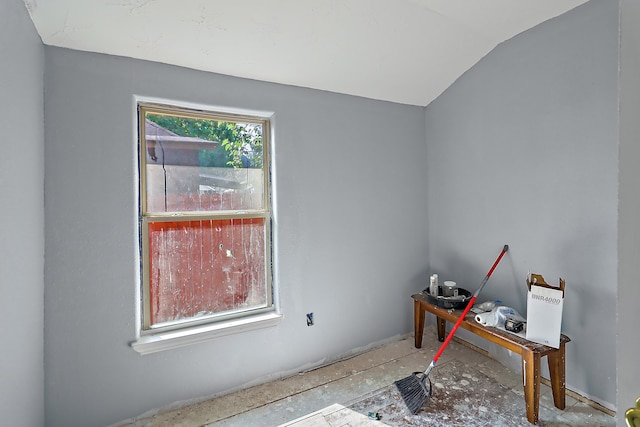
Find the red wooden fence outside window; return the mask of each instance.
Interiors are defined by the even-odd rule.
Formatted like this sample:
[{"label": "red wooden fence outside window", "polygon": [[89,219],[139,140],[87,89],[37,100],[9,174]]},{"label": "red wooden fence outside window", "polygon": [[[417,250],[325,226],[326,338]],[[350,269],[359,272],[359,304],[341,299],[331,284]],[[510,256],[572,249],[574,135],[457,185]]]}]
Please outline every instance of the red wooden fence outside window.
[{"label": "red wooden fence outside window", "polygon": [[260,218],[208,220],[177,222],[149,222],[149,240],[151,325],[211,315],[248,307],[264,305],[266,299],[264,257],[264,219]]}]

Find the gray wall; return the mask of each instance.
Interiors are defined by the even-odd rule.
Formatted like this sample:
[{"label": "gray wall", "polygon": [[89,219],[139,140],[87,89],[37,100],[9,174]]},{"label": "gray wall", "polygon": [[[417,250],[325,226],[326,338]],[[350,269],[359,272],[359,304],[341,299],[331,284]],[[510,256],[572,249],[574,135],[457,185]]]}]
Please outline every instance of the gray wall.
[{"label": "gray wall", "polygon": [[428,154],[429,245],[431,271],[475,290],[503,244],[508,242],[510,250],[482,295],[481,300],[499,298],[522,313],[526,313],[526,287],[524,281],[528,271],[539,273],[555,284],[561,276],[567,283],[562,330],[573,340],[567,347],[567,383],[569,387],[613,408],[616,401],[616,327],[617,275],[618,143],[617,124],[618,3],[604,0],[595,0],[555,19],[546,22],[500,45],[464,75],[425,110]]},{"label": "gray wall", "polygon": [[[172,402],[214,394],[328,360],[357,348],[406,333],[411,329],[411,293],[422,288],[427,279],[426,156],[423,109],[329,93],[222,76],[148,62],[46,47],[45,110],[46,241],[45,288],[45,402],[47,422],[52,426],[99,426],[125,419]],[[128,347],[135,334],[134,314],[137,302],[136,157],[134,94],[208,104],[275,112],[276,257],[283,322],[276,327],[220,338],[203,344],[142,356]],[[304,313],[314,311],[316,324],[307,328]]]},{"label": "gray wall", "polygon": [[2,153],[0,159],[0,309],[3,318],[0,324],[0,409],[1,424],[9,426],[39,426],[44,424],[43,313],[44,196],[43,191],[44,156],[43,133],[43,76],[44,64],[43,47],[22,0],[2,0],[0,4],[0,129]]},{"label": "gray wall", "polygon": [[634,406],[635,400],[640,397],[640,387],[638,380],[640,373],[638,362],[640,355],[640,341],[638,329],[640,322],[640,311],[637,306],[640,299],[640,288],[638,279],[640,275],[640,264],[637,259],[640,252],[640,195],[638,190],[640,181],[640,169],[637,164],[640,157],[640,120],[638,120],[640,109],[640,39],[640,5],[637,1],[624,0],[620,1],[621,34],[620,57],[620,130],[619,213],[619,261],[617,336],[617,364],[618,392],[617,396],[619,425],[624,425],[623,416],[626,409]]}]

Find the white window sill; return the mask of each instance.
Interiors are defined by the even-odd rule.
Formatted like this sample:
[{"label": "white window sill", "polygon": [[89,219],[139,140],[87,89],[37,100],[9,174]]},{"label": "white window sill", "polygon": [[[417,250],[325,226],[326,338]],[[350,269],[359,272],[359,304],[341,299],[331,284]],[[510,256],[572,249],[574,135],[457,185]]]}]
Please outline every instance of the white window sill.
[{"label": "white window sill", "polygon": [[282,314],[273,312],[264,314],[194,327],[182,330],[163,332],[159,332],[155,334],[145,335],[138,338],[131,346],[134,350],[143,355],[185,346],[210,340],[219,337],[274,326],[278,324],[282,319]]}]

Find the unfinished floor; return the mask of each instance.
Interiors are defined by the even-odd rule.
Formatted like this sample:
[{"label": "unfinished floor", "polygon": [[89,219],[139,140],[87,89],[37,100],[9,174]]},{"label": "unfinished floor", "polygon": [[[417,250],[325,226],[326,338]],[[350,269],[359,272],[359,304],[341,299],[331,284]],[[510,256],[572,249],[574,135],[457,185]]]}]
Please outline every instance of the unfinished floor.
[{"label": "unfinished floor", "polygon": [[[230,394],[170,410],[160,410],[116,425],[123,427],[232,427],[292,425],[297,427],[314,426],[422,425],[421,421],[411,417],[392,390],[394,381],[426,368],[440,346],[433,328],[426,328],[422,349],[415,349],[413,337],[395,341],[350,358],[313,370]],[[467,370],[476,374],[464,374],[469,381],[462,380],[463,385],[482,377],[486,383],[480,391],[471,384],[465,387],[436,383],[439,371],[435,370],[430,374],[435,384],[433,401],[428,401],[425,407],[438,415],[430,425],[468,425],[506,426],[529,425],[524,417],[524,402],[521,376],[479,350],[454,339],[438,362],[441,376]],[[550,386],[542,383],[539,426],[615,426],[614,414],[568,390],[565,411],[554,408]],[[489,395],[498,393],[487,390],[497,386],[503,392],[499,403],[509,400],[512,404],[507,409],[499,408],[488,399],[484,405],[475,404],[469,399],[482,392]],[[438,405],[438,394],[452,388],[459,390],[459,404]],[[381,421],[373,421],[369,415],[379,414]]]}]

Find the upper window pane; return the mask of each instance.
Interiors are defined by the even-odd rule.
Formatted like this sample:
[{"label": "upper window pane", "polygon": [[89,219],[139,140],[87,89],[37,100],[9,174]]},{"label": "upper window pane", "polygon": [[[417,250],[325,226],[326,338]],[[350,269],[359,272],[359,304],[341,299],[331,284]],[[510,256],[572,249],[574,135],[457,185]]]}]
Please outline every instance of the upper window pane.
[{"label": "upper window pane", "polygon": [[265,210],[265,185],[263,139],[264,125],[259,123],[196,118],[171,114],[160,114],[145,111],[144,120],[146,179],[146,211],[150,213],[198,211]]}]

